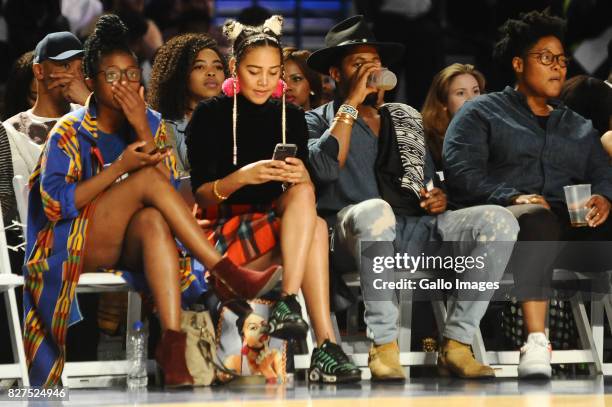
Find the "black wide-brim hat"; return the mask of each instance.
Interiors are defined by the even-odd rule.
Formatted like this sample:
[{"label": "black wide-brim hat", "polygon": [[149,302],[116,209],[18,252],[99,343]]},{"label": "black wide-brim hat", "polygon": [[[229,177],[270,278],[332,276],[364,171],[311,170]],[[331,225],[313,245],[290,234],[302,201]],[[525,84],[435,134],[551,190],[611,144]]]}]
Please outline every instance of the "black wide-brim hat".
[{"label": "black wide-brim hat", "polygon": [[388,64],[401,58],[405,49],[404,45],[398,43],[377,41],[372,32],[367,25],[362,15],[356,15],[341,22],[332,27],[325,37],[325,48],[316,51],[311,54],[307,61],[308,66],[314,70],[326,75],[328,75],[330,66],[336,63],[339,55],[343,54],[347,48],[355,46],[366,45],[376,47],[383,63]]}]

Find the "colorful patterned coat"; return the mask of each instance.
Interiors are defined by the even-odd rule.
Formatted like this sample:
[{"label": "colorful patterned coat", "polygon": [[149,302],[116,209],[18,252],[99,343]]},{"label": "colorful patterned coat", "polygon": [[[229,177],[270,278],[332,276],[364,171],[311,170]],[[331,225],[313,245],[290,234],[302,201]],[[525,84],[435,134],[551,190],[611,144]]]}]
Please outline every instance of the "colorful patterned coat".
[{"label": "colorful patterned coat", "polygon": [[[97,125],[94,98],[90,97],[85,107],[65,115],[51,131],[38,165],[30,178],[26,262],[24,266],[25,285],[24,290],[24,341],[30,379],[33,386],[53,386],[59,384],[65,361],[65,345],[68,326],[78,322],[82,319],[75,293],[82,267],[83,252],[87,235],[88,220],[92,218],[95,200],[79,210],[75,207],[74,195],[77,183],[93,177],[103,169],[103,159],[97,147]],[[181,263],[181,286],[183,299],[197,297],[202,291],[202,279],[192,274],[189,259],[183,256]],[[166,144],[165,126],[160,114],[147,108],[148,121],[157,146]],[[144,289],[142,273],[132,273],[113,270],[104,270],[119,274],[138,289]],[[176,181],[177,175],[174,157],[165,158],[165,164],[170,170],[172,181]]]}]

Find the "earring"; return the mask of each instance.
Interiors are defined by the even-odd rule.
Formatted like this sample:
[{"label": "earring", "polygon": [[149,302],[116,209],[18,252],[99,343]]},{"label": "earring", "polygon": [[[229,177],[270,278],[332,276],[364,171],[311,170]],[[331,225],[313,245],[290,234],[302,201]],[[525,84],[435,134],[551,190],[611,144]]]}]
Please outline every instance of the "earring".
[{"label": "earring", "polygon": [[238,82],[237,77],[230,77],[225,80],[222,85],[222,91],[226,96],[231,97],[239,93],[240,91],[239,80]]},{"label": "earring", "polygon": [[271,96],[274,98],[278,98],[282,97],[283,93],[286,89],[287,86],[285,82],[281,79],[278,80],[277,86],[273,92]]},{"label": "earring", "polygon": [[315,96],[315,92],[311,90],[310,93],[309,91],[310,96]]}]

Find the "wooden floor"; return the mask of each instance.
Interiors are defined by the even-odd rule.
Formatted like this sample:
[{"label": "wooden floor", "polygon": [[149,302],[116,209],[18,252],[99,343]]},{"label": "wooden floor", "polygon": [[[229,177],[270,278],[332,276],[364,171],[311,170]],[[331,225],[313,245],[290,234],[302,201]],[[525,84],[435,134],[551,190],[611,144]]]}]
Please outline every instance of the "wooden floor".
[{"label": "wooden floor", "polygon": [[132,406],[136,405],[153,406],[258,407],[485,407],[518,407],[581,406],[595,407],[612,406],[612,379],[599,376],[594,378],[555,379],[550,381],[528,382],[515,379],[499,379],[483,381],[475,381],[444,378],[432,378],[410,379],[407,383],[393,384],[380,384],[364,381],[358,384],[346,386],[320,385],[299,382],[293,386],[224,386],[168,391],[153,387],[140,392],[129,392],[122,388],[96,390],[70,389],[70,401],[64,402],[62,406]]},{"label": "wooden floor", "polygon": [[213,407],[328,407],[450,407],[545,407],[560,406],[567,407],[582,406],[597,407],[612,406],[612,395],[526,395],[504,396],[482,396],[453,396],[402,398],[339,399],[279,400],[252,401],[248,400],[217,402],[197,402],[161,404],[146,404],[149,406],[170,407],[168,406]]}]

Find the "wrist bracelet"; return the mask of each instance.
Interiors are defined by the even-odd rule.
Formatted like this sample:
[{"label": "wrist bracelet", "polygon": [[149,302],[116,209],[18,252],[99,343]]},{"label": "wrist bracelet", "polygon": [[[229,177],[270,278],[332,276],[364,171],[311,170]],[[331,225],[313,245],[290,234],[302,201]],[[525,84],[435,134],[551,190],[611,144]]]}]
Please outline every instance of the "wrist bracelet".
[{"label": "wrist bracelet", "polygon": [[341,118],[353,121],[355,120],[352,116],[346,113],[337,113],[335,117],[337,118]]},{"label": "wrist bracelet", "polygon": [[218,182],[219,184],[220,179],[217,179],[213,184],[213,193],[216,199],[221,202],[229,198],[227,197],[229,196],[225,196],[221,194],[220,194],[217,188]]},{"label": "wrist bracelet", "polygon": [[358,116],[358,110],[354,107],[348,104],[342,104],[338,110],[337,114],[346,114],[350,116],[353,120],[357,120]]},{"label": "wrist bracelet", "polygon": [[334,125],[337,122],[341,122],[348,125],[352,126],[354,122],[353,120],[345,119],[346,118],[335,117],[333,121]]}]

